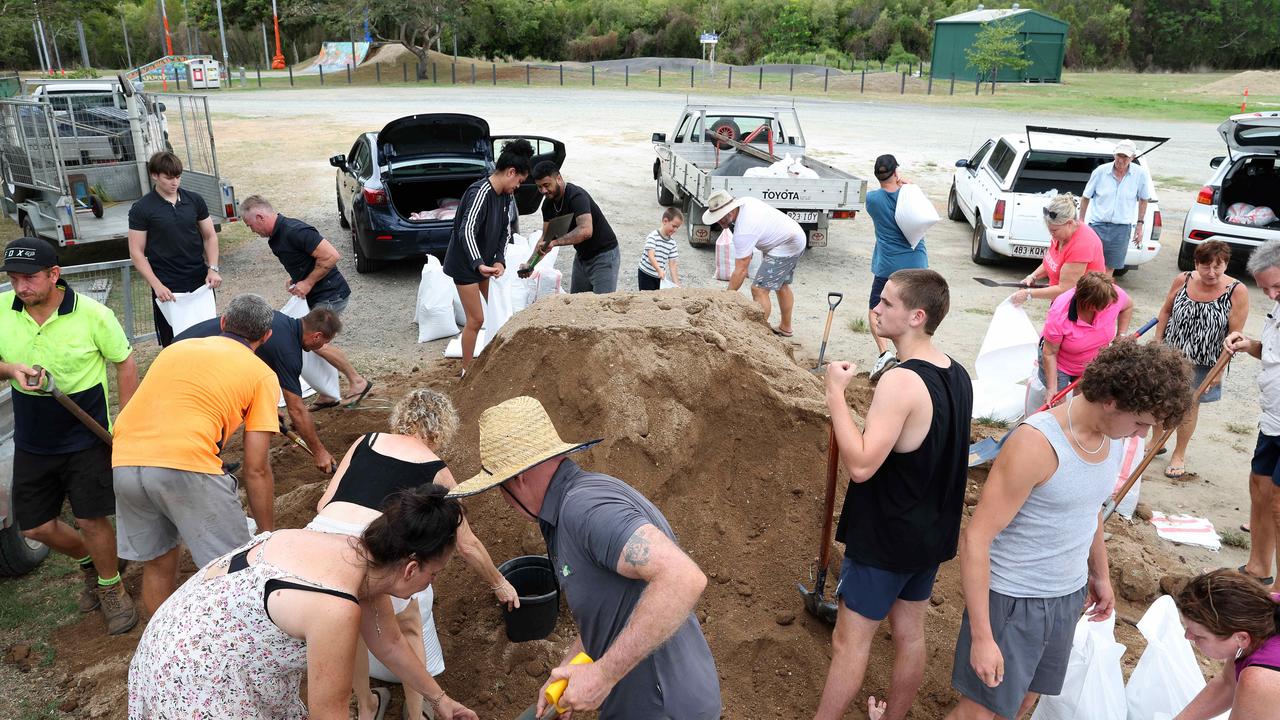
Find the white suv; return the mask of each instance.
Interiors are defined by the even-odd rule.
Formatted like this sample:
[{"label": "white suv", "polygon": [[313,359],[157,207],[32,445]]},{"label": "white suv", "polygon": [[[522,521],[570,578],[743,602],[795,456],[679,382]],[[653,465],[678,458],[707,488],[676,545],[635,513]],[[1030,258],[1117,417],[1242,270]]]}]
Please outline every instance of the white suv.
[{"label": "white suv", "polygon": [[[1095,167],[1113,160],[1113,150],[1117,139],[1131,139],[1142,150],[1133,161],[1146,167],[1150,178],[1150,166],[1143,157],[1168,139],[1162,138],[1029,126],[1024,134],[1009,134],[987,140],[971,158],[957,160],[947,206],[948,217],[955,221],[968,221],[972,226],[971,259],[979,265],[995,264],[1001,256],[1016,258],[1041,258],[1051,241],[1043,216],[1043,208],[1054,193],[1071,193],[1080,197]],[[1162,222],[1153,184],[1148,184],[1149,197],[1140,248],[1129,246],[1125,269],[1151,261],[1159,253]]]},{"label": "white suv", "polygon": [[1193,270],[1195,246],[1207,240],[1216,239],[1227,243],[1233,248],[1233,259],[1244,262],[1254,248],[1268,240],[1280,238],[1280,219],[1265,225],[1236,224],[1226,221],[1228,208],[1237,203],[1270,207],[1276,214],[1280,213],[1280,111],[1234,115],[1217,127],[1227,146],[1228,155],[1213,158],[1209,164],[1216,171],[1198,194],[1196,201],[1186,215],[1178,258],[1178,267],[1182,270]]}]

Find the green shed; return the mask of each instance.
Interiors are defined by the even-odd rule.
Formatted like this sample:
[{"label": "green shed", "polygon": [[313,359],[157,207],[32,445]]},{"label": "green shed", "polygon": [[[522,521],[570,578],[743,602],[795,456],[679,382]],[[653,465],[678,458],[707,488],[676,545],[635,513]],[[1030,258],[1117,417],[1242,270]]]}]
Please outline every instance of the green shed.
[{"label": "green shed", "polygon": [[1011,9],[985,9],[980,4],[976,10],[936,20],[930,71],[936,78],[950,78],[953,74],[956,79],[973,81],[977,79],[977,71],[969,65],[965,53],[985,25],[999,20],[1021,26],[1019,36],[1025,43],[1025,56],[1032,64],[1022,71],[1000,68],[996,79],[1001,82],[1060,82],[1064,58],[1068,23],[1035,10],[1021,9],[1015,4]]}]

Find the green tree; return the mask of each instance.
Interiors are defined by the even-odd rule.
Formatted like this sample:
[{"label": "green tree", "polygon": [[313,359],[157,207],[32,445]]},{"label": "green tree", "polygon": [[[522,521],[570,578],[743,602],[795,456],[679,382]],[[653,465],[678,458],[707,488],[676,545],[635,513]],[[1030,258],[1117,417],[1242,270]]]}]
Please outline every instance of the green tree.
[{"label": "green tree", "polygon": [[1031,61],[1025,57],[1026,42],[1019,37],[1023,23],[1014,24],[1010,22],[998,21],[989,23],[978,33],[972,46],[965,49],[965,55],[969,66],[975,68],[982,77],[988,77],[1002,68],[1020,71],[1031,65]]}]

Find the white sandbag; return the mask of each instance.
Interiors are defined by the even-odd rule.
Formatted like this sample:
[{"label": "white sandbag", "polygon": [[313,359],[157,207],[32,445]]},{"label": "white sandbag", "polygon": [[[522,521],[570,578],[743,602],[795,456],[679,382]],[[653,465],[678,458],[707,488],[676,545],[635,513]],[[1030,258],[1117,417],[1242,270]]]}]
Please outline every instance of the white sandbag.
[{"label": "white sandbag", "polygon": [[752,167],[745,170],[743,174],[744,177],[763,178],[777,178],[786,176],[785,171],[776,170],[771,166],[766,167]]},{"label": "white sandbag", "polygon": [[900,186],[895,213],[895,219],[901,231],[913,248],[923,239],[927,231],[941,219],[932,203],[918,185],[908,183]]},{"label": "white sandbag", "polygon": [[716,264],[715,279],[722,281],[729,281],[735,263],[733,249],[733,237],[732,230],[726,228],[722,230],[715,243],[715,260]]},{"label": "white sandbag", "polygon": [[1019,382],[1028,378],[1034,373],[1038,353],[1039,335],[1024,309],[1007,299],[996,308],[980,348],[975,364],[977,378],[998,379],[1008,382]]},{"label": "white sandbag", "polygon": [[1025,390],[1021,384],[1004,381],[1000,379],[978,378],[973,380],[972,419],[989,418],[1013,424],[1023,417],[1023,405]]},{"label": "white sandbag", "polygon": [[[513,242],[508,245],[505,253],[507,269],[503,278],[506,282],[507,296],[512,315],[517,313],[528,305],[528,278],[519,278],[518,271],[520,266],[527,262],[532,254],[535,246],[532,241],[526,239],[518,233],[513,235]],[[541,237],[541,230],[535,232],[534,237]]]},{"label": "white sandbag", "polygon": [[213,288],[206,285],[192,292],[186,293],[174,293],[174,300],[166,302],[155,301],[162,315],[172,328],[175,337],[194,325],[218,316]]},{"label": "white sandbag", "polygon": [[[1051,399],[1047,395],[1045,385],[1041,383],[1038,362],[1026,382],[1026,394],[1023,413],[1024,417],[1028,417],[1036,412]],[[1058,388],[1059,392],[1063,388]]]},{"label": "white sandbag", "polygon": [[[433,599],[433,586],[428,586],[425,591],[415,594],[412,599],[418,604],[422,619],[422,636],[425,655],[425,665],[429,674],[436,677],[445,671],[445,663],[434,622],[432,609]],[[369,657],[369,675],[383,682],[400,683],[400,679],[370,652]]]},{"label": "white sandbag", "polygon": [[660,279],[660,290],[679,288],[680,286],[674,282],[670,280],[665,276]]},{"label": "white sandbag", "polygon": [[1076,625],[1068,666],[1061,693],[1055,696],[1044,695],[1040,699],[1031,720],[1126,720],[1125,689],[1120,660],[1127,648],[1114,640],[1115,614],[1105,621],[1091,622],[1083,616]]},{"label": "white sandbag", "polygon": [[531,305],[541,298],[564,293],[562,286],[562,272],[555,268],[543,265],[541,261],[537,268],[526,282],[527,292],[527,299],[526,306]]},{"label": "white sandbag", "polygon": [[[453,359],[457,359],[462,357],[461,336],[450,339],[443,353],[443,357]],[[486,334],[484,328],[478,331],[476,343],[473,353],[473,357],[479,356],[486,343]]]},{"label": "white sandbag", "polygon": [[510,289],[513,280],[520,280],[515,271],[508,271],[496,278],[490,278],[487,297],[484,301],[484,320],[482,328],[486,330],[489,337],[495,336],[500,328],[509,320],[513,313]]},{"label": "white sandbag", "polygon": [[460,328],[465,326],[466,320],[465,309],[462,304],[457,288],[451,281],[450,284],[452,288],[452,305],[454,316],[455,325]]},{"label": "white sandbag", "polygon": [[[304,386],[309,386],[325,396],[332,398],[341,398],[339,375],[337,370],[320,356],[308,351],[303,352],[303,367],[301,375]],[[302,318],[308,314],[309,308],[306,299],[295,296],[291,296],[280,311],[289,317]]]},{"label": "white sandbag", "polygon": [[417,295],[415,321],[418,325],[418,343],[425,342],[459,334],[459,327],[454,309],[454,301],[457,296],[456,287],[451,278],[444,274],[440,261],[434,256],[429,255],[423,267]]},{"label": "white sandbag", "polygon": [[[1206,684],[1189,641],[1184,637],[1184,632],[1174,600],[1171,596],[1163,595],[1154,602],[1136,626],[1147,641],[1147,645],[1131,675],[1126,690],[1128,720],[1156,720],[1160,715],[1173,716],[1181,712]],[[1228,715],[1224,713],[1214,720],[1225,720]],[[1223,672],[1232,672],[1229,665]]]}]

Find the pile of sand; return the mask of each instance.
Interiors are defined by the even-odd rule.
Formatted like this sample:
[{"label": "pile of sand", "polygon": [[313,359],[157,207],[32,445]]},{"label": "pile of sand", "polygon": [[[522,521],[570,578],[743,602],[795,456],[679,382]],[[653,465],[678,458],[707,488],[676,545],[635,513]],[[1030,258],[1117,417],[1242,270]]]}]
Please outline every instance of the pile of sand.
[{"label": "pile of sand", "polygon": [[1204,85],[1194,91],[1206,94],[1241,96],[1247,87],[1252,97],[1261,96],[1280,96],[1280,71],[1248,70]]},{"label": "pile of sand", "polygon": [[[756,306],[735,293],[691,291],[550,297],[509,320],[463,381],[452,380],[457,365],[443,360],[412,368],[405,378],[381,378],[383,397],[393,400],[412,387],[427,385],[449,392],[462,418],[458,435],[442,453],[459,481],[479,470],[477,418],[487,408],[517,395],[533,395],[545,405],[561,436],[570,442],[602,437],[604,442],[574,458],[586,467],[615,475],[637,487],[665,512],[683,547],[711,579],[696,612],[719,666],[725,718],[803,717],[815,710],[830,659],[830,628],[805,614],[796,583],[811,585],[821,520],[828,421],[820,380],[792,355],[794,346],[773,336]],[[485,717],[513,718],[534,700],[538,687],[576,634],[563,602],[558,630],[548,640],[514,645],[505,639],[501,614],[486,584],[457,560],[438,578],[435,614],[448,669],[439,680],[450,694]],[[71,675],[62,691],[111,709],[107,717],[125,718],[122,682],[138,631],[116,638],[102,637],[88,618],[58,633],[58,664]],[[1125,524],[1117,518],[1110,523],[1113,578],[1124,616],[1135,620],[1173,575],[1191,571],[1158,545],[1150,526]],[[923,687],[909,718],[940,718],[955,700],[949,678],[963,604],[957,561],[942,567],[925,623],[929,654]],[[494,491],[466,500],[469,521],[497,564],[515,556],[545,552],[537,527],[517,516]],[[325,484],[303,453],[283,446],[274,450],[278,527],[298,527],[309,521]],[[336,455],[361,433],[386,429],[384,411],[317,413],[321,433]],[[869,694],[885,696],[893,655],[887,624],[876,638],[860,702]],[[1125,666],[1131,668],[1143,646],[1135,629],[1121,622],[1117,637],[1130,647]],[[858,412],[865,411],[871,390],[862,377],[847,395]],[[975,504],[987,471],[972,471],[966,505]],[[843,546],[836,545],[826,591],[831,598]],[[136,593],[136,571],[127,578]]]}]

